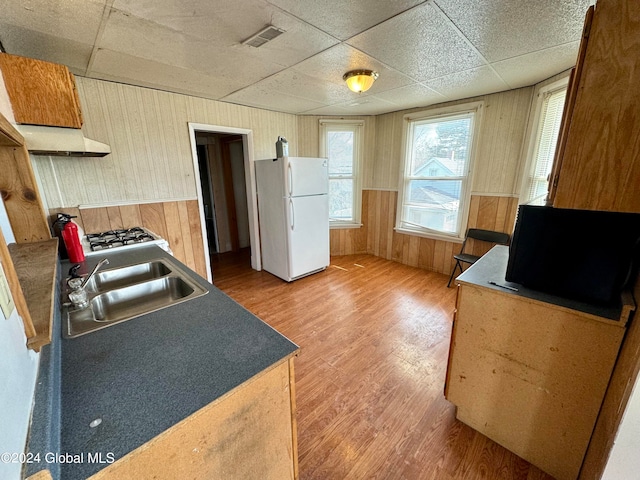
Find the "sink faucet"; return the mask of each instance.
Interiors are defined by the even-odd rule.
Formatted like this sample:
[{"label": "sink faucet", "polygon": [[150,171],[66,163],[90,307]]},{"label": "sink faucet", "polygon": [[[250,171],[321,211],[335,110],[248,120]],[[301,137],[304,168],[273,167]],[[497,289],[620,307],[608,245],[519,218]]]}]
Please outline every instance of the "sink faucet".
[{"label": "sink faucet", "polygon": [[66,282],[71,290],[69,294],[69,299],[77,309],[83,309],[89,306],[88,296],[85,287],[91,279],[103,265],[109,264],[109,260],[105,258],[98,262],[89,275],[83,280],[80,278],[71,278]]},{"label": "sink faucet", "polygon": [[81,285],[80,288],[84,288],[91,279],[97,272],[102,266],[107,265],[109,264],[109,260],[106,258],[102,259],[101,259],[84,281]]}]

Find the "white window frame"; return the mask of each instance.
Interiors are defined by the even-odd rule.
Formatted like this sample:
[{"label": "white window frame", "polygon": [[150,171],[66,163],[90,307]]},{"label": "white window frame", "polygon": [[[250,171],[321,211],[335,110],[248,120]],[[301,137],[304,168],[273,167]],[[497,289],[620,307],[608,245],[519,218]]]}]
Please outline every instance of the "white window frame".
[{"label": "white window frame", "polygon": [[[481,122],[484,102],[480,101],[435,109],[411,113],[404,116],[403,135],[404,150],[400,164],[400,169],[397,206],[396,211],[396,225],[394,230],[400,233],[446,241],[461,242],[465,237],[469,211],[473,169],[478,148],[478,141],[481,129]],[[436,120],[440,118],[444,119],[470,113],[473,117],[470,150],[466,174],[462,177],[461,195],[458,213],[458,223],[456,232],[452,233],[443,232],[416,225],[411,227],[402,220],[403,205],[409,182],[407,172],[411,164],[412,141],[411,128],[412,122],[427,120]]]},{"label": "white window frame", "polygon": [[[535,104],[531,112],[529,119],[529,126],[527,136],[527,142],[525,150],[526,154],[520,187],[519,203],[531,203],[537,199],[532,198],[528,198],[529,182],[536,169],[536,160],[540,139],[542,132],[542,112],[545,100],[550,95],[559,90],[568,89],[569,76],[539,88],[536,94]],[[545,198],[539,198],[539,202],[544,203]]]},{"label": "white window frame", "polygon": [[353,172],[351,176],[329,176],[329,182],[332,178],[339,179],[353,178],[353,194],[352,217],[350,220],[334,219],[330,218],[330,229],[345,228],[357,228],[362,226],[361,221],[362,185],[362,174],[363,138],[364,121],[360,120],[321,119],[319,123],[320,127],[319,144],[320,157],[328,157],[327,132],[333,130],[350,131],[354,133],[354,159]]}]

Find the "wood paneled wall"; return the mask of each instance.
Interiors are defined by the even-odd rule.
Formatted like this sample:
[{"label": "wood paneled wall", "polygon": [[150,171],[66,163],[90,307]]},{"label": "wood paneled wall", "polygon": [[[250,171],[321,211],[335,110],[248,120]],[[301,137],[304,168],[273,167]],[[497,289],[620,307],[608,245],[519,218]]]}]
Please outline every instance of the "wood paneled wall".
[{"label": "wood paneled wall", "polygon": [[[358,229],[335,229],[330,231],[331,255],[367,253],[406,264],[448,274],[453,266],[453,255],[459,251],[460,243],[430,239],[394,232],[401,159],[404,153],[403,140],[404,115],[418,111],[425,111],[477,101],[484,101],[478,140],[476,162],[473,167],[472,196],[467,226],[505,232],[511,234],[517,209],[517,194],[519,188],[523,148],[534,88],[528,87],[479,97],[370,117],[356,117],[365,120],[365,154],[362,175],[362,227]],[[335,117],[300,116],[298,120],[299,149],[300,155],[313,156],[318,155],[319,119]],[[481,242],[471,243],[468,248],[478,254],[484,253],[491,246]]]},{"label": "wood paneled wall", "polygon": [[[482,195],[472,195],[470,205],[470,209],[468,221],[468,228],[477,228],[502,232],[512,235],[518,207],[518,198],[514,197]],[[474,240],[469,240],[466,250],[476,255],[480,256],[487,252],[494,245],[479,241],[474,243]]]},{"label": "wood paneled wall", "polygon": [[[117,213],[126,217],[135,206],[143,224],[168,239],[177,257],[204,275],[204,249],[197,212],[195,197],[197,177],[194,173],[187,124],[193,122],[252,129],[254,133],[254,155],[256,159],[273,157],[277,135],[288,137],[292,155],[317,156],[319,148],[319,119],[340,117],[296,116],[149,89],[78,77],[77,82],[85,118],[84,132],[87,136],[111,144],[113,153],[105,158],[94,159],[33,157],[48,208],[70,211],[73,207],[82,206],[82,214],[97,231],[101,225],[127,225]],[[367,252],[404,263],[446,273],[450,270],[452,253],[458,248],[456,243],[432,240],[394,233],[399,167],[402,156],[403,117],[406,113],[469,102],[468,100],[376,116],[354,117],[365,122],[364,161],[362,173],[363,195],[362,228],[331,230],[331,253],[335,255]],[[485,102],[473,187],[474,192],[496,195],[478,200],[478,217],[483,225],[498,222],[505,216],[506,200],[488,201],[515,193],[523,139],[533,88],[525,88],[476,98]],[[118,203],[139,205],[104,206]]]},{"label": "wood paneled wall", "polygon": [[294,115],[241,106],[195,97],[99,80],[77,77],[77,85],[85,120],[83,130],[86,136],[111,145],[112,153],[104,158],[75,158],[33,157],[48,208],[76,206],[101,206],[121,203],[159,201],[179,201],[195,198],[198,175],[194,173],[188,127],[189,122],[250,129],[253,133],[253,153],[255,159],[272,158],[275,154],[275,142],[279,134],[289,139],[291,154],[297,154],[297,119]]},{"label": "wood paneled wall", "polygon": [[403,136],[404,114],[420,111],[425,111],[477,101],[483,101],[484,105],[479,133],[479,140],[473,176],[472,191],[485,194],[512,194],[517,192],[523,143],[532,99],[533,86],[519,89],[458,101],[380,115],[376,117],[375,152],[372,163],[366,164],[363,188],[396,190],[399,184],[400,164],[404,153]]},{"label": "wood paneled wall", "polygon": [[333,256],[345,255],[362,254],[367,253],[367,228],[365,224],[362,228],[336,229],[330,229],[330,255]]},{"label": "wood paneled wall", "polygon": [[183,201],[124,205],[109,207],[87,208],[80,209],[67,207],[51,209],[50,214],[54,216],[59,212],[63,212],[78,216],[75,220],[83,229],[87,233],[95,233],[114,229],[129,228],[139,226],[145,227],[167,240],[175,257],[194,270],[203,277],[207,277],[204,252],[204,244],[202,236],[198,204],[196,200]]},{"label": "wood paneled wall", "polygon": [[336,117],[334,116],[298,116],[298,155],[303,156],[315,157],[319,156],[319,124],[320,120],[325,119],[340,120],[345,119],[364,122],[363,133],[363,143],[364,147],[362,168],[363,188],[367,188],[367,178],[370,174],[370,165],[375,154],[377,129],[376,125],[378,117],[370,116]]},{"label": "wood paneled wall", "polygon": [[514,194],[518,192],[520,164],[523,159],[523,147],[534,87],[528,87],[487,96],[480,131],[479,143],[473,175],[472,192],[487,194]]},{"label": "wood paneled wall", "polygon": [[[359,229],[339,229],[331,230],[331,255],[342,255],[366,253],[413,266],[446,274],[450,273],[455,263],[453,255],[459,252],[461,246],[459,242],[450,242],[394,232],[397,201],[397,192],[385,190],[363,190],[363,211],[362,220],[363,226]],[[518,203],[516,197],[472,195],[468,223],[468,228],[479,228],[504,232],[512,234]],[[477,255],[482,255],[491,248],[491,244],[470,241],[466,250]]]}]

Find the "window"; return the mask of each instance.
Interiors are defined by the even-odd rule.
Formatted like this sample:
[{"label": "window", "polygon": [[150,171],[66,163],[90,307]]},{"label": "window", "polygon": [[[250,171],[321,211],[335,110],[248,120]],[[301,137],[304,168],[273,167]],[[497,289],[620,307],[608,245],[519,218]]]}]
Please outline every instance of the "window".
[{"label": "window", "polygon": [[320,151],[322,157],[327,157],[329,166],[329,207],[330,225],[334,227],[359,226],[361,197],[359,177],[359,170],[362,147],[361,143],[363,122],[324,120],[320,120]]},{"label": "window", "polygon": [[530,151],[529,167],[526,176],[523,181],[523,186],[520,199],[521,203],[538,203],[543,202],[548,191],[548,182],[552,167],[562,118],[566,93],[566,79],[559,88],[556,83],[545,91],[541,91],[539,95],[540,101],[536,112],[537,116],[533,121],[536,126],[535,131],[531,133],[533,141]]},{"label": "window", "polygon": [[425,234],[437,237],[462,237],[470,195],[469,188],[469,175],[472,159],[474,139],[481,103],[466,106],[464,111],[442,113],[442,111],[424,112],[407,116],[405,157],[400,188],[396,228],[407,233]]}]

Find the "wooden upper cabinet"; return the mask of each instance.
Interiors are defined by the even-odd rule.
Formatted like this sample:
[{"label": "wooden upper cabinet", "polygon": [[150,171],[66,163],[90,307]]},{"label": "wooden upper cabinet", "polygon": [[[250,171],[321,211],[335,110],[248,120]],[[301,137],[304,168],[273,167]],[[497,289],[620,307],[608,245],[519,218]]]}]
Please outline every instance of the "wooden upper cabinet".
[{"label": "wooden upper cabinet", "polygon": [[640,213],[640,72],[640,2],[624,0],[598,0],[592,20],[585,51],[581,53],[576,70],[582,70],[575,82],[572,110],[568,111],[562,138],[558,153],[550,198],[554,207],[631,212]]},{"label": "wooden upper cabinet", "polygon": [[556,147],[554,162],[550,177],[549,192],[547,202],[552,205],[556,194],[559,175],[562,167],[562,162],[565,150],[569,128],[575,104],[579,84],[583,68],[594,11],[594,7],[590,6],[586,14],[576,65],[571,71],[569,78],[563,111],[558,140]]},{"label": "wooden upper cabinet", "polygon": [[24,57],[7,54],[0,54],[0,67],[12,106],[16,123],[78,128],[82,127],[82,116],[74,78],[66,66]]}]

